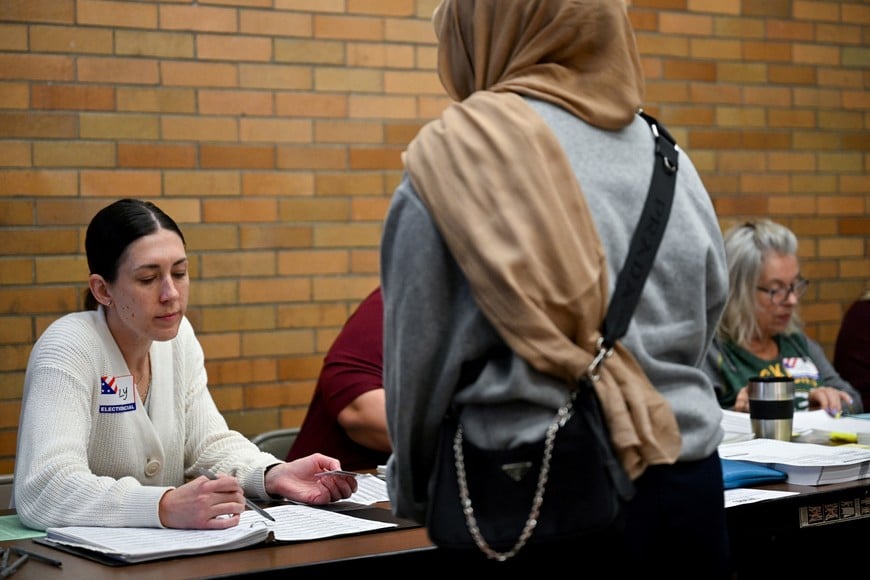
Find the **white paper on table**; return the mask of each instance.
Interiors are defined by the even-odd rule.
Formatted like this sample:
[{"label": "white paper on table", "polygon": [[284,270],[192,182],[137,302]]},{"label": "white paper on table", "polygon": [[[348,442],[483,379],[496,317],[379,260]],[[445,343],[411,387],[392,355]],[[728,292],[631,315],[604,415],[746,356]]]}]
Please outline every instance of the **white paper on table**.
[{"label": "white paper on table", "polygon": [[856,433],[870,433],[870,421],[864,419],[852,418],[848,416],[837,418],[830,416],[825,410],[814,410],[816,411],[800,412],[794,413],[793,424],[793,430],[797,431],[799,429],[803,431],[812,429],[829,432]]},{"label": "white paper on table", "polygon": [[[276,541],[296,541],[362,533],[380,529],[397,527],[396,523],[376,521],[306,505],[288,504],[264,509],[277,520],[271,522],[254,510],[246,510],[240,514],[239,525],[219,530],[202,530],[151,528],[72,527],[50,528],[46,537],[38,539],[99,552],[124,562],[141,562],[160,558],[238,549],[267,541],[271,535]],[[380,484],[384,486],[382,492],[386,496],[385,483],[372,476],[362,476],[359,480],[359,490],[350,499],[361,493],[360,501],[379,500]]]},{"label": "white paper on table", "polygon": [[739,505],[774,499],[791,495],[796,495],[800,492],[781,491],[752,488],[734,488],[736,489],[725,490],[725,508]]},{"label": "white paper on table", "polygon": [[[870,420],[854,418],[847,416],[836,418],[829,415],[825,410],[820,409],[812,411],[798,411],[794,413],[792,432],[799,435],[813,431],[849,433],[870,433]],[[738,435],[752,434],[750,414],[723,409],[722,426],[726,434],[723,442],[739,441],[745,439]]]},{"label": "white paper on table", "polygon": [[[239,526],[216,530],[124,527],[120,528],[79,526],[48,528],[46,537],[36,540],[80,548],[105,554],[112,558],[126,562],[138,562],[161,558],[218,551],[237,549],[266,541],[269,535],[268,529],[263,526]],[[264,519],[252,509],[245,512],[255,514],[257,518]]]},{"label": "white paper on table", "polygon": [[239,527],[263,524],[274,532],[275,541],[289,541],[310,540],[328,537],[358,533],[397,526],[397,524],[370,520],[306,505],[287,504],[264,509],[275,518],[276,522],[270,522],[253,510],[247,510],[240,515]]},{"label": "white paper on table", "polygon": [[723,409],[723,414],[721,422],[723,429],[726,433],[752,434],[751,423],[749,413],[738,412],[727,409]]},{"label": "white paper on table", "polygon": [[357,491],[345,500],[334,502],[339,504],[343,501],[369,505],[379,502],[389,501],[389,496],[387,490],[386,482],[371,474],[363,474],[357,477],[357,482],[358,486]]},{"label": "white paper on table", "polygon": [[870,461],[870,449],[854,446],[834,446],[783,441],[771,439],[753,439],[748,441],[737,442],[718,446],[719,453],[722,458],[733,459],[769,464],[781,464],[797,466],[822,467],[860,464]]}]

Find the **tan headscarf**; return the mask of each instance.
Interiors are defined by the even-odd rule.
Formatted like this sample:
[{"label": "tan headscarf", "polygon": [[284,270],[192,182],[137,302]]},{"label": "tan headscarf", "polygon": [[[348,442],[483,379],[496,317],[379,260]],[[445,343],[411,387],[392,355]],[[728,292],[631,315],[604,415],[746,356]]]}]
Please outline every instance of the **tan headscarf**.
[{"label": "tan headscarf", "polygon": [[[591,362],[608,298],[607,270],[604,252],[580,187],[563,150],[548,126],[519,96],[526,95],[554,103],[599,128],[617,130],[631,123],[642,100],[643,82],[636,45],[624,4],[619,0],[443,0],[432,16],[439,42],[439,76],[449,95],[457,101],[445,110],[441,118],[426,125],[409,147],[404,160],[411,179],[472,287],[477,303],[507,343],[537,370],[577,383]],[[655,390],[630,352],[618,343],[596,386],[615,447],[631,478],[639,476],[648,465],[676,461],[681,443],[678,426],[666,399]]]}]

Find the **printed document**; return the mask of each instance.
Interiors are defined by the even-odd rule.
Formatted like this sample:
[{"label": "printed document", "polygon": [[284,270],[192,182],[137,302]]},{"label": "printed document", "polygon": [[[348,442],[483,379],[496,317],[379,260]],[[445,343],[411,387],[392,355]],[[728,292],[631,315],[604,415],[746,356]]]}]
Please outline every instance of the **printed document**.
[{"label": "printed document", "polygon": [[769,439],[753,439],[748,441],[735,442],[720,445],[718,449],[721,458],[745,461],[767,465],[788,474],[787,483],[803,485],[818,485],[851,481],[870,477],[870,449],[860,446],[845,445],[835,446],[784,441]]},{"label": "printed document", "polygon": [[247,510],[241,514],[239,527],[248,526],[267,525],[274,535],[274,541],[294,541],[309,540],[341,535],[360,533],[378,529],[397,526],[396,524],[369,520],[302,505],[289,504],[266,509],[277,521],[270,522],[252,510]]},{"label": "printed document", "polygon": [[252,509],[241,513],[239,526],[221,530],[191,530],[148,528],[115,528],[78,526],[72,527],[48,528],[46,538],[40,538],[40,543],[57,544],[97,552],[107,557],[128,563],[133,563],[178,556],[239,549],[260,543],[275,541],[282,542],[310,540],[328,537],[361,533],[386,528],[396,527],[397,524],[370,520],[306,505],[288,504],[264,509],[276,519],[273,523]]},{"label": "printed document", "polygon": [[727,508],[739,505],[758,502],[792,495],[796,495],[800,492],[795,492],[771,490],[748,488],[733,488],[725,491],[725,507]]},{"label": "printed document", "polygon": [[335,503],[349,502],[370,505],[376,503],[389,501],[389,496],[387,491],[386,482],[371,474],[360,474],[357,478],[358,487],[355,493],[345,500],[341,500]]},{"label": "printed document", "polygon": [[[847,416],[836,418],[829,415],[826,411],[820,409],[815,411],[795,412],[793,418],[793,435],[798,436],[814,431],[830,433],[835,432],[860,434],[861,433],[870,433],[870,420]],[[726,433],[723,443],[729,443],[752,438],[751,418],[749,413],[737,412],[732,410],[724,409],[721,424]]]}]

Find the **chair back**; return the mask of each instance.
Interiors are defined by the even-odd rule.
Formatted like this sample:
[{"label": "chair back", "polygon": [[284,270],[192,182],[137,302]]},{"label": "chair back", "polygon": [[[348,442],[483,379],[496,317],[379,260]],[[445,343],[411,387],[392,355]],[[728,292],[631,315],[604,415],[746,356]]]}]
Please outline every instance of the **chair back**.
[{"label": "chair back", "polygon": [[13,474],[0,475],[0,509],[4,509],[8,508],[11,501],[13,482]]},{"label": "chair back", "polygon": [[279,459],[284,460],[300,430],[299,427],[272,430],[258,434],[252,440],[261,450],[270,453]]}]

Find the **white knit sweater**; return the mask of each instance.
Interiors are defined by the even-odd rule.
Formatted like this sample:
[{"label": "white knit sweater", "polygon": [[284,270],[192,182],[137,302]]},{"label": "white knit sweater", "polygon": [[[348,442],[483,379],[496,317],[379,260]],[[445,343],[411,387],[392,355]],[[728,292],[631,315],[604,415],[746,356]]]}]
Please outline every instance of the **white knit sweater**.
[{"label": "white knit sweater", "polygon": [[[240,433],[230,430],[208,392],[203,351],[187,318],[182,321],[178,335],[170,341],[152,343],[150,352],[153,376],[146,412],[134,391],[128,367],[106,324],[104,312],[100,310],[68,314],[50,325],[35,344],[27,367],[20,418],[12,504],[24,524],[34,528],[72,525],[161,527],[157,504],[167,489],[183,484],[194,468],[205,467],[237,476],[247,496],[266,499],[263,473],[267,466],[280,462],[270,454],[263,453]],[[101,395],[101,378],[107,379]],[[130,387],[124,400],[125,387]]]}]

